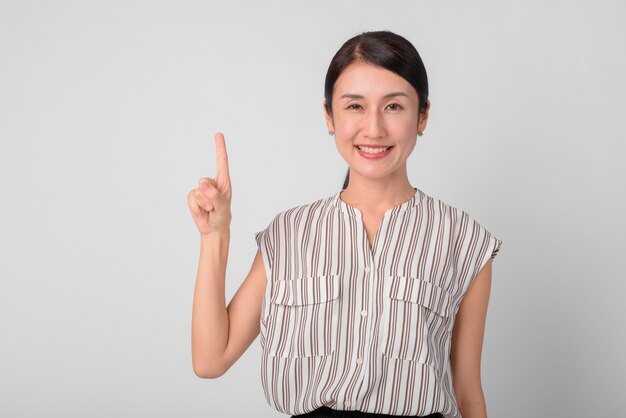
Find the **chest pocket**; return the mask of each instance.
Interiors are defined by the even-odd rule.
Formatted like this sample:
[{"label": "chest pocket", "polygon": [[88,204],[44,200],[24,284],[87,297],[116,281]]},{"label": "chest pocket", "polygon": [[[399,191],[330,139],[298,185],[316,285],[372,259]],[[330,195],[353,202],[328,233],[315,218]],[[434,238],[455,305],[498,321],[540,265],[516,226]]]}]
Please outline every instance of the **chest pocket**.
[{"label": "chest pocket", "polygon": [[416,277],[402,276],[393,276],[388,278],[389,284],[381,325],[382,329],[382,352],[387,357],[396,358],[424,363],[439,368],[451,338],[450,322],[451,324],[452,296],[448,291],[441,287]]},{"label": "chest pocket", "polygon": [[300,357],[328,355],[334,352],[337,342],[337,325],[339,310],[339,292],[340,284],[338,275],[327,275],[275,281],[270,296],[270,309],[267,319],[267,336],[264,341],[265,348],[272,356],[287,357]]}]

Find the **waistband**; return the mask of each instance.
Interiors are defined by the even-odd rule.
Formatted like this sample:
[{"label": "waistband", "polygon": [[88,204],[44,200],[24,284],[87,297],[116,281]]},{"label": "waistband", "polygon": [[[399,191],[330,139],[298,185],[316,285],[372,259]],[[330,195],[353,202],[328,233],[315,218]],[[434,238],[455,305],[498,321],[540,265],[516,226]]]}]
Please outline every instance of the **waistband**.
[{"label": "waistband", "polygon": [[[356,410],[336,410],[326,406],[322,406],[308,413],[297,415],[292,415],[291,418],[327,417],[358,418],[406,418],[406,416],[370,413]],[[443,417],[439,412],[419,417],[426,418],[441,418]]]}]

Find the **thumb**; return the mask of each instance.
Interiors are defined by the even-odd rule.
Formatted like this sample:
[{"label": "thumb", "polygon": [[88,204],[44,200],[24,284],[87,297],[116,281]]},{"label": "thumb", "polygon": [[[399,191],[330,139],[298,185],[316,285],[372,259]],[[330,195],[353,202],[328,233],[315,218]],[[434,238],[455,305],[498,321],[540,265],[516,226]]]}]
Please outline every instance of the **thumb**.
[{"label": "thumb", "polygon": [[220,212],[224,211],[227,207],[228,203],[224,195],[220,192],[215,183],[215,181],[209,181],[211,182],[206,182],[207,186],[206,194],[208,195],[209,199],[213,205],[215,209]]}]

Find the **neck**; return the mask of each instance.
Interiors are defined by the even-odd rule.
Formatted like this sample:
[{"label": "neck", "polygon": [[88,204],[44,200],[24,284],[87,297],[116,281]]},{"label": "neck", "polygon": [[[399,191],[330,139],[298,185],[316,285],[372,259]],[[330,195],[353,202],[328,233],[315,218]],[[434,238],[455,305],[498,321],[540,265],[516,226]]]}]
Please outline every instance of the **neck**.
[{"label": "neck", "polygon": [[353,177],[351,172],[348,187],[340,193],[341,200],[365,212],[383,213],[388,209],[408,200],[415,194],[414,188],[410,183],[406,175],[399,179],[389,181],[389,179],[381,180],[364,179],[358,176]]}]

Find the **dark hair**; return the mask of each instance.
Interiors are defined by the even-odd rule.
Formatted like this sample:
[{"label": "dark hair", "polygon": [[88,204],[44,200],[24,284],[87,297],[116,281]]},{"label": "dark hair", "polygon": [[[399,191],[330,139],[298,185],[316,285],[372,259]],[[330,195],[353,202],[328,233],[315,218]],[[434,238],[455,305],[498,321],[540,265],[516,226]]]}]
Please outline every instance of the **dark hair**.
[{"label": "dark hair", "polygon": [[[416,90],[419,102],[418,112],[422,113],[426,108],[428,97],[428,85],[427,74],[421,58],[415,47],[405,38],[390,31],[369,31],[357,35],[346,41],[336,53],[331,61],[326,74],[324,92],[326,103],[326,110],[332,118],[332,97],[334,84],[346,67],[351,64],[358,61],[365,62],[382,67],[399,75],[408,81]],[[349,168],[342,189],[346,188],[349,181]]]}]

